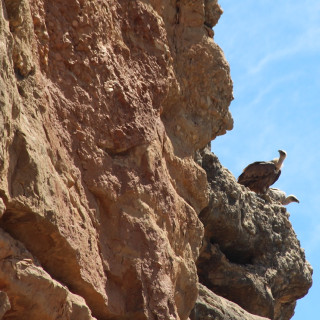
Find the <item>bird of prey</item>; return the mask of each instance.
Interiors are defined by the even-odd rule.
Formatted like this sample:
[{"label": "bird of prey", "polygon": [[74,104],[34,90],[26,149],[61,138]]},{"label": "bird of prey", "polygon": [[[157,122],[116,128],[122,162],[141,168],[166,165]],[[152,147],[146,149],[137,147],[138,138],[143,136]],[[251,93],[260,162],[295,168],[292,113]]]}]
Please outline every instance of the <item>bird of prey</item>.
[{"label": "bird of prey", "polygon": [[240,175],[238,179],[238,183],[243,185],[247,187],[251,190],[257,193],[262,195],[266,193],[270,186],[275,183],[278,179],[281,173],[281,167],[286,156],[286,152],[282,150],[278,150],[280,157],[276,159],[269,161],[258,161],[248,165],[243,171],[241,175]]},{"label": "bird of prey", "polygon": [[287,205],[293,202],[295,202],[299,203],[299,200],[295,197],[297,196],[291,195],[287,196],[285,192],[276,188],[269,188],[268,193],[268,194],[272,200],[279,203],[283,205]]}]

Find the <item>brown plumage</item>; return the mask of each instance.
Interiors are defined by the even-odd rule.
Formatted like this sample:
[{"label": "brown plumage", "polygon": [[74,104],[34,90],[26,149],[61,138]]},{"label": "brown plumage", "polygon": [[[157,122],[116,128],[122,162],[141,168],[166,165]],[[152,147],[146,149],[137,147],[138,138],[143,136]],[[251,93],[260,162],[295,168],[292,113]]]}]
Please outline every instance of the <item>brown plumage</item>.
[{"label": "brown plumage", "polygon": [[286,156],[286,152],[282,150],[279,150],[280,158],[269,161],[258,161],[251,164],[246,167],[241,174],[238,179],[238,183],[242,184],[258,194],[265,194],[271,185],[275,183],[278,179],[281,173],[281,167],[284,160]]}]

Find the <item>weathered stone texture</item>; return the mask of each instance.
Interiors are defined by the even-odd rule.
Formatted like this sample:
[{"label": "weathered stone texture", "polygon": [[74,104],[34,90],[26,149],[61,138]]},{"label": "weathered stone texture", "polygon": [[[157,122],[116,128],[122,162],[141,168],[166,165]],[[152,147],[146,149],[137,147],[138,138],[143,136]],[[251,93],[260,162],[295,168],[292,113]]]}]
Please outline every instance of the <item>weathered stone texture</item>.
[{"label": "weathered stone texture", "polygon": [[[39,274],[46,274],[46,283],[61,283],[64,302],[72,292],[82,297],[93,316],[99,319],[187,319],[197,297],[197,273],[195,264],[201,244],[204,229],[197,215],[208,204],[206,173],[192,159],[193,151],[233,126],[228,107],[233,95],[228,63],[204,23],[207,16],[212,16],[214,9],[209,3],[190,1],[89,1],[5,0],[0,3],[1,95],[1,171],[0,190],[3,206],[0,226],[30,252],[29,268],[36,276],[25,274],[21,286],[29,282],[31,292],[45,291],[42,282],[36,281]],[[27,313],[29,303],[34,303],[33,319],[56,319],[55,304],[62,302],[58,296],[49,303],[34,294],[27,298],[27,292],[5,274],[19,269],[23,258],[19,250],[10,269],[3,269],[0,281],[5,281],[7,294],[11,304],[7,319],[17,319]],[[26,304],[19,304],[20,299],[26,299]]]},{"label": "weathered stone texture", "polygon": [[269,320],[266,318],[254,315],[247,312],[236,304],[222,297],[217,295],[201,284],[199,284],[199,295],[195,306],[191,313],[190,318],[192,320],[202,320],[206,319],[223,320]]},{"label": "weathered stone texture", "polygon": [[2,318],[7,311],[11,309],[11,305],[8,297],[6,293],[2,291],[0,291],[0,318]]},{"label": "weathered stone texture", "polygon": [[7,311],[5,314],[5,319],[68,319],[73,320],[77,319],[84,320],[94,320],[89,309],[85,303],[84,299],[70,292],[67,288],[51,278],[49,274],[45,272],[36,259],[26,250],[24,246],[2,230],[0,230],[0,280],[1,288],[5,291],[0,294],[0,315],[3,316],[4,312],[1,314],[2,311]]},{"label": "weathered stone texture", "polygon": [[[0,201],[0,278],[3,319],[162,319],[188,319],[198,295],[198,277],[196,265],[203,239],[204,227],[198,216],[213,200],[205,170],[193,160],[194,153],[216,137],[231,129],[233,124],[228,108],[233,96],[229,67],[221,50],[213,40],[211,27],[216,24],[222,11],[216,1],[164,0],[91,0],[2,0],[0,4]],[[229,253],[228,257],[241,255],[245,261],[258,259],[259,263],[269,263],[268,257],[275,253],[272,243],[280,248],[285,240],[279,232],[289,223],[287,219],[272,223],[274,234],[244,215],[244,224],[253,238],[239,229],[235,236],[233,223],[220,230],[231,231],[224,241],[218,239],[211,245],[206,235],[205,240],[211,253],[207,256],[211,263],[230,265],[224,254],[240,235],[239,251]],[[302,295],[301,283],[307,279],[308,266],[301,264],[302,254],[289,224],[286,235],[293,239],[291,259],[286,259],[282,249],[275,272],[269,275],[276,314],[283,312],[283,305],[293,306],[294,300]],[[262,300],[268,311],[274,307],[270,294],[261,287]],[[231,206],[226,206],[226,217],[239,224],[239,215]],[[255,218],[259,216],[259,202],[252,202],[249,194],[249,203],[243,205],[251,212],[250,205],[256,205]],[[201,265],[208,247],[204,247],[199,262],[200,279],[203,279]],[[281,207],[272,206],[270,215],[281,214]],[[254,247],[265,234],[267,246]],[[211,289],[223,291],[224,285],[208,284]],[[207,235],[218,230],[208,226],[204,219]],[[234,201],[232,193],[227,193],[223,201]],[[295,293],[287,286],[286,279],[295,285]],[[233,297],[229,297],[248,309],[252,308]],[[262,264],[259,281],[264,285]],[[234,269],[236,274],[242,274],[241,266]],[[239,188],[230,180],[230,188]],[[287,279],[284,273],[294,271]],[[262,213],[263,219],[272,219]]]},{"label": "weathered stone texture", "polygon": [[197,156],[197,160],[207,172],[210,198],[209,206],[200,213],[200,218],[205,228],[204,242],[197,264],[200,282],[216,293],[238,304],[251,313],[272,319],[288,319],[292,317],[296,301],[307,293],[312,283],[312,271],[289,220],[289,214],[286,209],[275,200],[267,202],[244,186],[237,184],[233,175],[219,163],[218,158],[206,147]]}]

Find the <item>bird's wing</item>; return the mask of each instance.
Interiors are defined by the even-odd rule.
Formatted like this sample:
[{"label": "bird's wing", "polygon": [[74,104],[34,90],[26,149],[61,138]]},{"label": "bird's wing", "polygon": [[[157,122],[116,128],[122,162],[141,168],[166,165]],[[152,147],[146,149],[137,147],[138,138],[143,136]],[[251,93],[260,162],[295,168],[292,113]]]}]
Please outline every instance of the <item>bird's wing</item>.
[{"label": "bird's wing", "polygon": [[262,161],[258,161],[249,165],[244,169],[242,174],[238,177],[238,182],[241,183],[247,180],[258,179],[260,179],[271,174],[275,172],[275,166],[273,162],[269,161],[269,162]]},{"label": "bird's wing", "polygon": [[279,172],[272,177],[270,175],[270,180],[269,185],[273,185],[279,178],[281,174],[281,170],[279,170]]}]

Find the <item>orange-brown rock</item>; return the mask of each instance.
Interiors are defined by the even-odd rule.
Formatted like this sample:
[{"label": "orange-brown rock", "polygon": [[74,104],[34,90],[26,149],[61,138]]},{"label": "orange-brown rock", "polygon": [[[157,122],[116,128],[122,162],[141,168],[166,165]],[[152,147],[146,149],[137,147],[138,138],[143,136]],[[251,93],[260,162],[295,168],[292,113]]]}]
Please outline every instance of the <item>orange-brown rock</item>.
[{"label": "orange-brown rock", "polygon": [[[37,260],[27,251],[23,245],[2,230],[0,230],[0,279],[1,287],[4,291],[0,293],[0,314],[1,318],[5,314],[5,319],[69,319],[94,320],[83,298],[72,293],[63,285],[56,281],[46,272],[43,269]],[[11,301],[11,306],[8,298],[9,297]]]},{"label": "orange-brown rock", "polygon": [[192,320],[212,319],[217,320],[268,320],[268,318],[261,317],[250,313],[241,308],[236,304],[216,294],[201,284],[199,284],[199,295],[195,306],[191,313],[190,318]]},{"label": "orange-brown rock", "polygon": [[[30,262],[30,268],[46,274],[47,282],[59,282],[66,290],[83,297],[93,316],[99,319],[187,319],[197,297],[197,273],[195,264],[202,241],[203,227],[197,215],[208,204],[206,173],[192,159],[193,152],[232,126],[228,106],[232,98],[232,84],[227,63],[220,49],[210,36],[205,21],[214,11],[210,3],[183,1],[86,1],[6,0],[1,3],[0,17],[1,63],[1,166],[0,193],[5,206],[0,225],[13,238],[19,240],[37,263]],[[40,303],[36,294],[27,304],[19,303],[27,294],[12,280],[5,279],[5,272],[15,272],[18,266],[10,270],[2,270],[0,282],[4,281],[11,306],[8,319],[27,317],[28,303],[35,303],[32,319],[45,318],[40,308],[45,308],[50,319],[50,310],[58,300]],[[34,292],[45,291],[31,274],[24,279]],[[13,264],[18,265],[24,259],[18,252]]]},{"label": "orange-brown rock", "polygon": [[[233,122],[228,108],[233,96],[229,67],[220,48],[214,43],[212,29],[222,12],[216,0],[136,0],[68,0],[2,0],[0,4],[0,208],[0,297],[3,319],[78,319],[82,320],[129,319],[188,319],[198,297],[198,276],[196,264],[202,244],[204,227],[197,214],[208,208],[210,191],[206,171],[194,161],[194,153],[216,137],[233,128]],[[286,288],[283,282],[279,296],[292,304],[293,297],[284,294]],[[234,314],[249,314],[233,303]],[[232,305],[216,298],[222,307]]]}]

